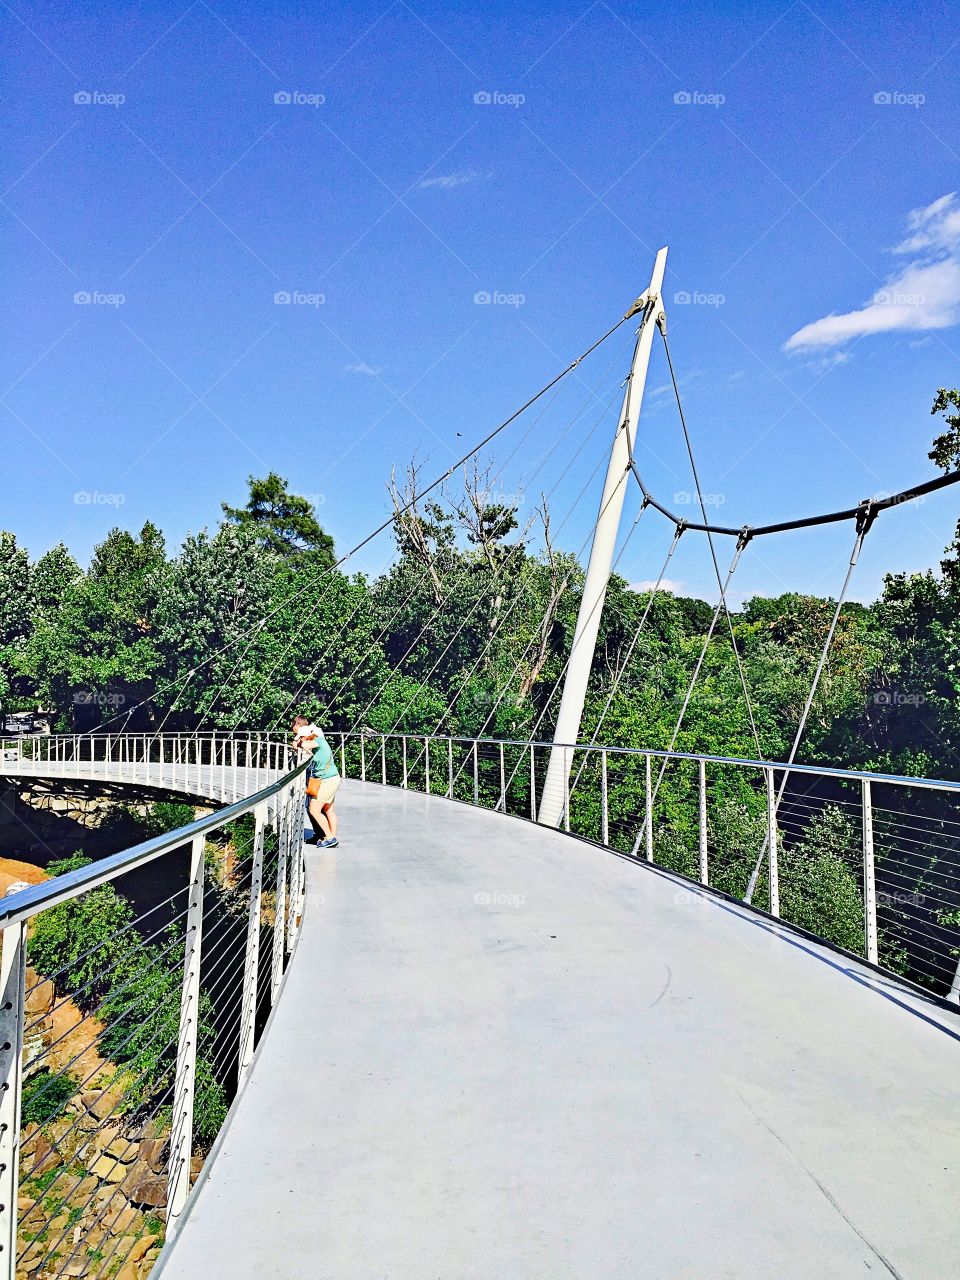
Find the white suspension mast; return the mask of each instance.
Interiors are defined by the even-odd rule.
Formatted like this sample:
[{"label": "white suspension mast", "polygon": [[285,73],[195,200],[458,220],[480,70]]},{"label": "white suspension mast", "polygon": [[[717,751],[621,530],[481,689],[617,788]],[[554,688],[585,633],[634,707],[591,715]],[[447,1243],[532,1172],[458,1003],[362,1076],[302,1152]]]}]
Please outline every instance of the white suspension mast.
[{"label": "white suspension mast", "polygon": [[573,753],[564,748],[578,741],[585,696],[594,654],[624,500],[656,322],[662,313],[661,294],[667,254],[666,246],[657,253],[648,289],[638,298],[629,314],[642,314],[642,318],[604,484],[578,618],[573,639],[550,757],[538,813],[538,822],[557,827],[563,815]]}]

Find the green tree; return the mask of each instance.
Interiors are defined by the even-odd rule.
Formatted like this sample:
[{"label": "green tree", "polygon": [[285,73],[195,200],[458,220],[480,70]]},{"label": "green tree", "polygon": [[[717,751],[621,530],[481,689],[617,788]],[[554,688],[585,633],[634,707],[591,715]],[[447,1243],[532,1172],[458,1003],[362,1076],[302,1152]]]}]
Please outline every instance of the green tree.
[{"label": "green tree", "polygon": [[89,572],[77,576],[73,560],[55,550],[46,562],[41,583],[44,595],[32,631],[17,664],[41,700],[61,709],[61,726],[70,727],[71,714],[77,706],[93,708],[101,718],[114,721],[140,704],[150,691],[152,675],[161,663],[155,636],[155,614],[164,592],[168,569],[161,533],[148,521],[138,537],[114,528],[96,548]]},{"label": "green tree", "polygon": [[289,493],[287,480],[272,471],[263,479],[251,475],[248,479],[249,497],[244,507],[234,507],[224,502],[220,505],[228,521],[254,531],[261,545],[270,552],[284,557],[312,551],[320,568],[330,568],[335,563],[333,538],[320,526],[314,506],[307,498]]}]

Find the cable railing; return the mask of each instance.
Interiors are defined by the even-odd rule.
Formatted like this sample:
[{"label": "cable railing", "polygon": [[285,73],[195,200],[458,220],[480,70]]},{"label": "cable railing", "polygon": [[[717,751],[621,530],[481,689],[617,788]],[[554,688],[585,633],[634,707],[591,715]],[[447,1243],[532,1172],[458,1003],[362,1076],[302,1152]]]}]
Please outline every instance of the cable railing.
[{"label": "cable railing", "polygon": [[304,902],[303,829],[306,767],[277,735],[246,734],[64,735],[0,741],[0,774],[26,786],[31,778],[125,781],[224,805],[188,824],[96,861],[78,855],[50,864],[51,878],[32,886],[14,885],[0,905],[0,1277],[146,1277],[176,1224],[232,1102],[246,1080],[298,934]]},{"label": "cable railing", "polygon": [[[187,825],[92,863],[79,857],[52,864],[53,879],[14,892],[0,904],[0,1072],[0,1280],[23,1276],[147,1277],[183,1209],[233,1099],[246,1079],[298,933],[304,899],[303,836],[304,772],[280,734],[199,733],[63,735],[0,740],[0,774],[27,788],[33,778],[129,783],[224,806]],[[680,877],[739,899],[747,897],[773,915],[941,997],[960,1002],[960,783],[723,756],[581,744],[564,747],[560,829],[676,874],[678,903],[693,891]],[[546,784],[551,742],[374,732],[328,734],[343,776],[433,795],[536,821]]]},{"label": "cable railing", "polygon": [[[555,796],[560,829],[751,903],[835,946],[955,1003],[960,1001],[960,782],[685,752],[579,744],[563,747],[562,793]],[[344,776],[432,794],[536,821],[546,781],[552,742],[365,732],[329,735]]]},{"label": "cable railing", "polygon": [[17,737],[0,737],[0,772],[14,770],[19,774],[39,773],[50,777],[60,773],[77,777],[81,766],[90,766],[91,776],[110,781],[158,786],[223,800],[248,794],[266,784],[267,780],[287,766],[289,735],[270,732],[228,731],[197,731],[173,733],[117,733],[63,734]]}]

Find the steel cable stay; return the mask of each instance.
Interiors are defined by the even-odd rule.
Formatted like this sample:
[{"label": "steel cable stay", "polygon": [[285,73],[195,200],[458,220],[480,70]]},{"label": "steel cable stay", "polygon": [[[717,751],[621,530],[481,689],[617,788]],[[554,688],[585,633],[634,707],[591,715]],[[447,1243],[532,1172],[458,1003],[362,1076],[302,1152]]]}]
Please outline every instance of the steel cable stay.
[{"label": "steel cable stay", "polygon": [[[537,463],[530,477],[536,475],[554,454],[593,400],[598,398],[600,390],[594,389],[561,434],[552,443]],[[365,717],[370,708],[389,683],[407,655],[420,638],[428,631],[445,604],[441,602],[435,606],[430,616],[420,629],[417,637],[392,671],[389,678],[355,721],[355,725]],[[374,644],[370,648],[369,657],[388,632],[392,623],[405,607],[428,576],[429,571],[425,569],[380,632]],[[274,721],[275,726],[285,716],[319,669],[321,658],[313,667],[295,695],[288,702],[284,711]],[[566,476],[592,434],[592,428],[584,436],[580,445],[547,496],[551,496]],[[340,694],[354,676],[355,671],[344,679],[326,704],[325,711],[335,704]],[[473,566],[466,566],[457,582],[466,582]],[[608,403],[602,407],[600,415],[593,424],[594,429],[609,409]],[[546,407],[525,434],[524,440],[542,418]],[[499,468],[498,479],[506,468],[507,461]],[[605,381],[612,369],[612,365],[604,374],[601,382]]]},{"label": "steel cable stay", "polygon": [[[708,528],[706,535],[713,567],[722,602],[750,725],[758,756],[764,757],[755,720],[752,703],[736,638],[735,630],[726,600],[712,534]],[[682,403],[667,336],[665,316],[661,316],[657,325],[663,343],[683,434],[703,521],[707,524],[707,512],[690,436]]]},{"label": "steel cable stay", "polygon": [[[322,570],[318,576],[325,577],[340,568],[383,532],[392,526],[397,515],[404,514],[429,494],[433,492],[511,425],[576,368],[616,332],[637,312],[635,305],[614,324],[536,392],[522,405],[487,433],[468,451],[421,490],[415,494],[397,511],[378,525],[355,544],[331,566]],[[190,677],[242,642],[246,634],[235,637],[206,657],[188,673]],[[316,584],[309,583],[293,591],[260,619],[258,625],[262,627],[272,617]],[[132,714],[157,698],[157,690],[125,712],[119,712],[97,726],[97,732],[124,718],[128,721]],[[173,688],[179,681],[171,681],[166,688]],[[95,731],[87,730],[85,736],[91,735]]]},{"label": "steel cable stay", "polygon": [[[488,638],[486,643],[465,675],[459,678],[459,687],[450,701],[434,727],[431,736],[436,735],[439,731],[440,727],[447,718],[459,699],[480,664],[489,653],[491,647],[519,606],[528,596],[531,589],[531,584],[527,583],[516,593],[510,606],[501,619],[498,627]],[[580,499],[599,469],[599,463],[585,483],[578,496],[571,505],[559,527],[557,533],[561,532],[576,509]],[[529,652],[535,640],[537,632],[534,636],[529,640],[522,654],[511,675],[510,679],[515,675],[524,658]],[[503,694],[506,690],[507,685],[501,693],[494,706],[481,728],[481,732],[486,726],[502,700]],[[393,734],[396,730],[408,707],[407,706],[387,733]],[[589,538],[589,533],[581,546],[581,553]],[[569,580],[565,578],[564,582],[565,586]]]},{"label": "steel cable stay", "polygon": [[[355,731],[382,694],[394,680],[407,657],[431,630],[436,619],[447,608],[448,602],[444,600],[437,604],[396,665],[390,669],[387,677],[376,692],[368,701],[351,726],[351,732]],[[483,602],[483,597],[479,596],[463,620],[420,684],[419,692],[405,705],[393,727],[397,725],[423,691],[424,684],[434,673],[445,655]],[[517,544],[492,571],[491,580],[498,580],[507,566],[525,550],[523,542]],[[464,584],[468,581],[473,568],[472,564],[465,566],[458,582]],[[341,685],[342,689],[349,681]]]},{"label": "steel cable stay", "polygon": [[[434,666],[428,674],[427,679],[431,678],[430,677],[436,669],[436,668],[439,664],[447,650],[460,633],[460,631],[462,631],[464,625],[469,618],[469,614],[466,620],[465,618],[464,624],[463,622],[457,632],[448,644],[435,663]],[[406,712],[416,699],[417,698],[415,697],[420,695],[415,695],[414,699],[405,707],[403,711],[391,730],[390,731],[391,733],[395,731],[397,725],[402,717]],[[459,694],[458,694],[454,696],[453,700],[449,703],[447,708],[446,711],[449,712],[450,707],[454,704]],[[627,538],[624,543],[624,546],[621,551],[622,552],[623,549],[624,551],[626,546],[629,541],[630,536],[632,536],[633,530],[632,528]],[[476,605],[475,604],[474,609],[475,610],[476,609]],[[474,610],[471,610],[471,615],[473,611]],[[570,513],[568,513],[568,518]]]},{"label": "steel cable stay", "polygon": [[[500,687],[493,705],[481,725],[478,734],[483,734],[510,688],[513,680],[539,637],[541,631],[537,630],[531,636],[506,679]],[[461,682],[461,687],[450,702],[430,736],[434,736],[442,723],[462,694],[465,681],[469,679],[497,636],[493,636],[488,641],[484,649],[474,662],[473,666]],[[529,584],[526,589],[517,595],[510,609],[501,621],[501,629],[530,590]],[[631,539],[644,509],[641,507],[626,537],[618,555],[618,562]],[[579,496],[558,530],[559,533],[579,502]],[[451,783],[451,787],[462,775],[465,765],[462,763]],[[558,686],[556,681],[547,704],[541,714],[541,720]],[[580,496],[589,485],[599,468],[600,463],[585,484]],[[590,536],[589,533],[578,551],[578,557],[583,553]],[[416,766],[423,757],[423,752],[414,760],[412,768]],[[396,730],[399,720],[389,732],[393,734]],[[540,624],[541,629],[546,621],[546,613]],[[564,578],[564,590],[570,579]],[[515,774],[511,774],[511,780]]]},{"label": "steel cable stay", "polygon": [[[864,540],[873,523],[876,513],[868,501],[858,515],[856,536],[848,565],[831,621],[794,737],[786,763],[790,765],[794,762],[809,716],[817,689],[827,661],[830,649]],[[744,902],[751,903],[769,840],[769,833],[764,839],[763,845],[749,880]],[[773,806],[772,820],[774,820],[785,790],[790,771],[785,769]]]},{"label": "steel cable stay", "polygon": [[[531,738],[535,737],[568,671],[576,646],[575,640],[549,695],[535,722],[531,731]],[[633,536],[645,507],[641,507],[617,554],[613,567],[614,570],[625,552]],[[613,503],[617,497],[620,489],[626,482],[628,472],[624,471],[616,487],[609,497],[606,505]],[[518,762],[512,771],[504,789],[504,796],[520,767]],[[603,602],[600,598],[594,602],[588,616],[592,618]]]},{"label": "steel cable stay", "polygon": [[[290,709],[299,699],[362,605],[362,597],[324,650],[285,707],[274,719],[274,727],[289,714]],[[534,468],[534,474],[545,464],[563,438],[567,436],[588,408],[592,400],[599,398],[599,387],[606,381],[619,359],[618,354],[604,372],[595,388],[589,390],[589,394],[563,433],[549,448]],[[554,389],[553,394],[524,432],[509,455],[500,465],[494,478],[494,483],[500,480],[510,463],[555,402],[565,383],[559,380]],[[292,646],[293,636],[287,646],[259,687],[238,716],[233,727],[237,726],[248,713],[255,700],[266,686],[270,677]],[[424,569],[404,603],[398,606],[392,617],[396,618],[419,586],[427,579],[429,571]],[[371,648],[371,652],[387,633],[392,619],[383,628]],[[392,552],[381,572],[381,576],[389,570],[394,558]],[[334,703],[337,694],[327,704],[326,710]],[[310,612],[311,618],[319,603],[319,599]],[[346,681],[339,687],[342,692]],[[605,406],[600,416],[607,411]]]},{"label": "steel cable stay", "polygon": [[[647,622],[653,604],[667,571],[684,529],[684,525],[678,525],[675,529],[667,554],[653,587],[649,593],[642,615],[617,670],[611,689],[608,694],[590,739],[590,746],[597,746],[598,736],[632,658],[633,653]],[[579,782],[588,757],[585,755],[570,786],[571,797]],[[646,510],[646,501],[640,511]]]},{"label": "steel cable stay", "polygon": [[[667,749],[668,753],[673,752],[698,678],[704,662],[721,612],[725,606],[725,595],[738,566],[743,552],[750,540],[750,534],[744,529],[740,535],[724,581],[720,588],[720,598],[715,609],[698,658],[688,683],[684,699]],[[647,805],[648,813],[652,809],[669,762],[665,756]],[[648,831],[648,818],[645,817],[635,841],[633,851],[635,857],[646,834],[648,841],[653,833]]]},{"label": "steel cable stay", "polygon": [[[444,651],[437,660],[433,667],[426,677],[426,681],[433,675],[447,650],[453,642],[461,633],[480,603],[482,603],[482,597],[480,597],[475,604],[454,635]],[[600,462],[597,467],[585,483],[580,492],[571,504],[557,532],[561,532],[567,522],[577,509],[581,498],[588,487],[599,468]],[[526,594],[526,589],[517,594],[511,607],[501,620],[499,626],[493,636],[488,641],[483,652],[487,651],[498,633],[505,625],[508,619]],[[547,496],[550,497],[559,485],[564,480],[583,448],[586,442],[586,437],[567,465],[551,491]],[[452,708],[455,704],[463,690],[464,684],[478,664],[479,660],[477,659],[469,674],[461,680],[461,687],[448,704],[440,723],[449,713]],[[393,733],[406,713],[410,706],[414,705],[419,694],[417,694],[404,708],[399,716],[391,728],[388,732]],[[500,571],[506,564],[507,557],[494,571],[494,577],[498,576]],[[520,552],[524,550],[523,543],[518,545],[514,552]],[[369,709],[369,704],[363,715]],[[482,659],[483,653],[480,656]]]}]

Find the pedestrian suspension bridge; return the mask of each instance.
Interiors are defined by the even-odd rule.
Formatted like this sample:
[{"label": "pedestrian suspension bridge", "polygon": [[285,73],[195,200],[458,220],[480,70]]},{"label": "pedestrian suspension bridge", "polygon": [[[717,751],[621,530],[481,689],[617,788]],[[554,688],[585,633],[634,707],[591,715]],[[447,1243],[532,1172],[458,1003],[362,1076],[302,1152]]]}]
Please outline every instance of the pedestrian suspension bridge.
[{"label": "pedestrian suspension bridge", "polygon": [[[825,515],[737,529],[711,523],[677,394],[702,520],[683,520],[647,486],[634,444],[653,337],[666,338],[660,251],[649,288],[610,332],[635,319],[634,349],[590,550],[578,623],[561,679],[528,738],[516,740],[480,735],[426,734],[368,730],[365,706],[350,727],[328,735],[342,774],[340,848],[304,846],[305,767],[283,730],[316,674],[310,671],[269,730],[216,725],[216,689],[207,724],[173,732],[179,690],[150,695],[169,710],[149,733],[129,733],[130,708],[97,732],[0,741],[0,775],[17,794],[39,784],[129,789],[131,795],[186,798],[201,811],[195,822],[36,885],[15,887],[1,907],[0,1277],[121,1276],[423,1280],[696,1278],[953,1277],[960,1263],[960,1071],[958,932],[950,923],[960,865],[960,783],[821,767],[797,758],[864,539],[883,512],[957,481],[956,474]],[[629,662],[682,536],[703,537],[720,596],[666,747],[634,750],[602,738],[609,699],[586,742],[581,734],[584,703],[627,485],[638,486],[641,517],[673,525],[668,552],[626,655]],[[727,601],[733,574],[755,540],[820,523],[850,528],[852,550],[787,759],[765,758]],[[133,902],[128,923],[88,954],[63,958],[97,992],[131,937],[142,943],[145,970],[123,969],[134,1003],[69,997],[31,965],[33,938],[65,908],[98,907],[109,888]],[[684,718],[718,626],[729,634],[757,751],[752,760],[677,750]],[[829,804],[854,826],[857,920],[842,942],[823,934],[797,842]],[[755,797],[751,844],[735,843],[720,819],[721,795]],[[667,787],[691,834],[683,850],[661,821]],[[162,1015],[148,1002],[144,976],[171,981],[177,1002]],[[470,453],[507,428],[611,335],[607,334]],[[69,1081],[43,1126],[30,1118]],[[901,958],[908,944],[922,969],[907,976]],[[726,538],[733,552],[725,572],[715,549]],[[410,500],[437,488],[465,458]]]}]

